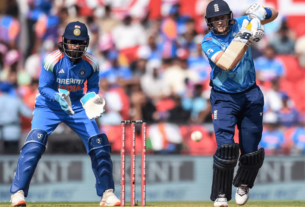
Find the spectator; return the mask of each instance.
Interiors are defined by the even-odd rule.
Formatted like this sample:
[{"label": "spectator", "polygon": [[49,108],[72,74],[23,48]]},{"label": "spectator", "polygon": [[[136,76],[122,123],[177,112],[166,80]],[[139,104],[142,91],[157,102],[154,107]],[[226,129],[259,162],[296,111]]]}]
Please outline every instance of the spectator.
[{"label": "spectator", "polygon": [[140,82],[141,82],[141,86],[145,94],[150,98],[156,101],[161,100],[166,97],[170,96],[170,89],[163,78],[161,77],[160,73],[161,61],[157,60],[152,60],[150,61],[149,61],[146,67],[146,72],[144,76],[142,76]]},{"label": "spectator", "polygon": [[100,71],[100,79],[105,78],[107,78],[110,83],[118,83],[119,80],[123,79],[130,80],[132,76],[132,74],[129,68],[121,66],[118,61],[118,52],[116,51],[109,51],[107,55],[108,60],[110,61],[110,65],[108,65],[108,68],[106,68]]},{"label": "spectator", "polygon": [[288,36],[289,30],[289,29],[287,25],[283,23],[281,27],[278,32],[278,35],[274,37],[270,44],[273,46],[278,54],[294,54],[294,41]]},{"label": "spectator", "polygon": [[37,94],[39,93],[38,89],[39,81],[38,79],[33,79],[30,84],[29,86],[24,87],[24,90],[22,91],[23,99],[24,103],[33,110],[34,110],[36,99]]},{"label": "spectator", "polygon": [[148,37],[148,45],[150,49],[151,53],[150,57],[147,59],[161,59],[162,57],[162,49],[161,45],[156,43],[156,35],[153,35],[153,34]]},{"label": "spectator", "polygon": [[199,35],[195,37],[196,49],[196,51],[188,57],[187,62],[188,60],[188,65],[190,70],[195,72],[199,78],[199,81],[200,83],[209,82],[210,79],[209,74],[211,69],[209,63],[209,61],[203,53],[202,51],[201,44],[203,37],[202,35]]},{"label": "spectator", "polygon": [[87,52],[92,53],[94,52],[98,45],[99,35],[99,28],[98,24],[97,24],[94,16],[87,16],[86,21],[86,25],[88,26],[88,30],[90,38],[89,45],[87,51]]},{"label": "spectator", "polygon": [[4,152],[6,154],[19,154],[19,142],[21,131],[20,121],[19,116],[20,114],[26,117],[32,117],[32,110],[27,107],[20,99],[16,97],[12,97],[12,96],[8,94],[12,87],[12,85],[4,82],[0,82],[0,134],[0,138],[3,142],[4,148],[0,149],[0,152]]},{"label": "spectator", "polygon": [[274,79],[276,79],[284,75],[285,74],[285,70],[284,66],[282,62],[276,58],[276,52],[273,46],[269,45],[265,47],[264,51],[263,56],[256,59],[255,62],[255,66],[257,73],[257,79],[260,81],[270,81]]},{"label": "spectator", "polygon": [[280,110],[283,107],[282,102],[282,96],[280,90],[279,84],[279,80],[277,79],[273,79],[271,82],[271,89],[267,90],[264,94],[265,103],[266,109],[263,110],[270,110],[275,112]]},{"label": "spectator", "polygon": [[101,79],[99,84],[100,86],[100,95],[105,99],[106,103],[105,108],[105,112],[101,118],[100,119],[101,123],[104,125],[119,125],[123,119],[122,120],[121,113],[122,109],[123,111],[123,103],[121,99],[119,94],[114,90],[111,88],[111,84],[109,82],[106,78],[102,78],[104,79]]},{"label": "spectator", "polygon": [[116,48],[123,54],[128,58],[129,62],[131,62],[136,59],[136,55],[137,47],[141,45],[145,45],[146,43],[146,35],[144,29],[140,24],[132,22],[132,17],[128,15],[126,15],[122,23],[114,28],[112,33]]},{"label": "spectator", "polygon": [[133,74],[133,77],[138,79],[142,77],[145,73],[145,69],[146,67],[147,61],[151,54],[151,51],[149,47],[147,46],[140,46],[137,51],[137,59],[133,62],[131,64],[131,70]]},{"label": "spectator", "polygon": [[108,33],[112,32],[115,27],[119,24],[119,20],[113,17],[111,7],[110,5],[106,5],[105,8],[105,14],[101,19],[99,22],[99,25],[103,33]]},{"label": "spectator", "polygon": [[295,154],[305,154],[305,120],[303,115],[301,118],[300,116],[300,126],[295,129],[294,132],[291,137],[292,137],[293,146],[292,149],[292,153]]},{"label": "spectator", "polygon": [[278,130],[278,120],[277,115],[273,112],[266,112],[268,113],[264,114],[263,121],[265,128],[262,134],[262,138],[260,143],[259,146],[264,148],[267,155],[268,154],[275,154],[281,147],[284,143],[284,136],[282,132]]},{"label": "spectator", "polygon": [[143,92],[139,84],[131,84],[129,85],[131,94],[130,97],[131,106],[130,115],[132,120],[143,120],[147,122],[147,123],[151,123],[155,122],[160,119],[159,115],[156,108],[151,99],[147,98]]},{"label": "spectator", "polygon": [[19,9],[16,3],[12,3],[14,4],[9,4],[8,9],[7,7],[6,15],[0,17],[0,41],[3,41],[8,47],[8,49],[17,49],[18,38],[19,36],[20,27],[18,19],[19,13]]},{"label": "spectator", "polygon": [[48,39],[43,42],[43,43],[40,51],[31,55],[25,60],[25,71],[34,79],[39,79],[42,65],[43,63],[43,61],[47,55],[48,54],[57,49],[53,39]]},{"label": "spectator", "polygon": [[172,63],[170,67],[166,68],[164,74],[164,79],[171,89],[171,92],[177,94],[181,96],[183,96],[183,94],[187,93],[188,84],[192,84],[197,83],[199,79],[194,71],[188,70],[187,58],[188,54],[186,50],[184,49],[179,49],[177,52],[178,58],[175,58]]},{"label": "spectator", "polygon": [[168,118],[168,122],[179,124],[188,123],[188,122],[190,118],[190,111],[186,110],[182,107],[181,97],[180,97],[177,95],[175,95],[174,98],[175,103],[175,107],[168,112],[169,114]]},{"label": "spectator", "polygon": [[288,106],[289,97],[288,96],[286,93],[282,92],[281,94],[282,102],[282,107],[277,113],[279,121],[279,123],[286,127],[291,127],[297,124],[299,124],[298,123],[299,117],[298,119],[299,114],[297,110],[295,108],[291,107]]},{"label": "spectator", "polygon": [[300,37],[299,37],[296,42],[295,47],[295,52],[298,59],[299,63],[301,67],[305,67],[305,35],[304,35]]},{"label": "spectator", "polygon": [[191,122],[196,123],[200,123],[204,122],[204,121],[210,113],[211,111],[211,107],[209,103],[203,96],[203,88],[201,84],[196,84],[194,87],[194,93],[192,97],[190,98],[185,98],[183,102],[183,107],[186,111],[187,110],[191,111]]}]

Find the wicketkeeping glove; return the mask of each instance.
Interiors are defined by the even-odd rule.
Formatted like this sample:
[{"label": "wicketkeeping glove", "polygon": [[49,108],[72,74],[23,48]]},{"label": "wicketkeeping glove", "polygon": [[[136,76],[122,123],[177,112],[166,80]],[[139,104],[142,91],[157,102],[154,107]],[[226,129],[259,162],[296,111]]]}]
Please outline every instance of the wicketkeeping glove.
[{"label": "wicketkeeping glove", "polygon": [[72,115],[74,114],[74,110],[73,112],[71,101],[69,95],[69,91],[68,91],[64,89],[59,89],[59,93],[56,93],[55,95],[55,99],[60,105],[62,110],[64,110],[67,114]]},{"label": "wicketkeeping glove", "polygon": [[88,93],[80,100],[87,115],[89,119],[93,119],[101,117],[103,112],[104,112],[105,100],[95,93],[93,92],[89,92],[91,93]]}]

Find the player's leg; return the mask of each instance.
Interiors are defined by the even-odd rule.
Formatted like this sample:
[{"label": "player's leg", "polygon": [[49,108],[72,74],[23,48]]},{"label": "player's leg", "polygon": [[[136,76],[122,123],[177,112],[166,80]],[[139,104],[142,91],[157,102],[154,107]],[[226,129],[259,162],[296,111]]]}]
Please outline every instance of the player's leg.
[{"label": "player's leg", "polygon": [[13,206],[26,206],[24,197],[27,197],[30,182],[33,175],[38,162],[45,150],[48,136],[56,127],[60,122],[57,114],[56,116],[49,110],[39,109],[35,109],[33,118],[32,123],[32,129],[28,135],[20,154],[16,170],[16,173],[10,190],[12,194],[11,201]]},{"label": "player's leg", "polygon": [[102,206],[120,206],[120,201],[114,194],[114,184],[112,171],[111,148],[107,136],[104,134],[99,134],[98,126],[94,120],[89,120],[84,110],[83,111],[77,112],[67,121],[65,123],[80,136],[82,140],[91,159],[92,165],[92,169],[96,178],[96,185],[97,195],[102,197],[100,204]]},{"label": "player's leg", "polygon": [[235,196],[236,203],[240,205],[244,205],[249,198],[249,188],[252,188],[257,175],[259,170],[263,163],[264,159],[264,149],[262,148],[258,150],[258,146],[261,139],[263,127],[262,123],[263,115],[263,108],[264,102],[263,95],[259,87],[256,87],[251,90],[245,93],[246,97],[246,102],[244,107],[243,114],[238,122],[240,144],[241,154],[239,161],[239,167],[236,175],[234,178],[233,183],[237,188]]},{"label": "player's leg", "polygon": [[232,95],[228,94],[220,93],[212,90],[211,95],[211,100],[213,120],[214,129],[217,143],[217,150],[214,156],[213,173],[213,179],[212,190],[210,198],[214,202],[214,206],[220,207],[220,206],[224,207],[228,205],[227,201],[231,200],[232,188],[232,182],[233,178],[234,168],[236,166],[239,154],[239,148],[238,144],[235,144],[233,139],[237,120],[236,116],[238,115],[240,109],[239,104],[235,102]]}]

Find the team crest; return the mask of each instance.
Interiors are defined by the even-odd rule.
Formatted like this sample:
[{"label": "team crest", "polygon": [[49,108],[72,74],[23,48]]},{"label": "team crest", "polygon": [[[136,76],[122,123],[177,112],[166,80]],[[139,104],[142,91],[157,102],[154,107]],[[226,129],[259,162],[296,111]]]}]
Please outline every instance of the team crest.
[{"label": "team crest", "polygon": [[38,139],[42,139],[43,135],[42,134],[38,134],[37,137]]},{"label": "team crest", "polygon": [[82,77],[86,74],[85,70],[80,70],[78,74],[80,76],[78,77]]},{"label": "team crest", "polygon": [[80,29],[76,28],[77,29],[74,29],[73,33],[75,36],[79,36],[81,33]]}]

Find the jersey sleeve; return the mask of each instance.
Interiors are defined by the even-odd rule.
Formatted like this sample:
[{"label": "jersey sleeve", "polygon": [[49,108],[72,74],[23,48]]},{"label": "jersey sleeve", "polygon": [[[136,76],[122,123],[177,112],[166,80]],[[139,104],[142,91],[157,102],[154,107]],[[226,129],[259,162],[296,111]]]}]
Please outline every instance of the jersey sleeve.
[{"label": "jersey sleeve", "polygon": [[94,92],[97,94],[98,94],[99,90],[99,72],[97,71],[98,72],[94,72],[88,77],[87,82],[87,93]]},{"label": "jersey sleeve", "polygon": [[43,67],[42,67],[40,76],[39,81],[39,87],[38,87],[40,94],[49,99],[55,101],[55,93],[57,93],[58,92],[53,89],[52,88],[53,84],[55,81],[56,80],[55,75],[53,72],[55,67],[57,63],[64,55],[65,54],[61,53],[58,49],[47,56],[43,62]]},{"label": "jersey sleeve", "polygon": [[55,77],[54,73],[49,70],[47,70],[43,67],[41,70],[41,74],[39,80],[39,85],[38,89],[40,93],[40,94],[49,99],[55,101],[55,93],[57,93],[53,88],[52,90],[52,86],[55,81]]},{"label": "jersey sleeve", "polygon": [[98,94],[99,90],[99,66],[98,62],[91,54],[87,53],[82,57],[82,58],[90,64],[92,68],[92,72],[90,76],[87,79],[87,93],[94,92],[97,94]]},{"label": "jersey sleeve", "polygon": [[247,19],[250,23],[251,19],[248,15],[244,15],[246,16],[243,16],[236,18],[237,23],[241,26],[239,27],[241,27],[244,20],[245,19]]},{"label": "jersey sleeve", "polygon": [[212,38],[205,37],[201,44],[203,52],[204,52],[207,57],[207,58],[211,60],[213,56],[214,55],[219,52],[222,51],[220,46],[219,46],[214,43],[213,44]]}]

